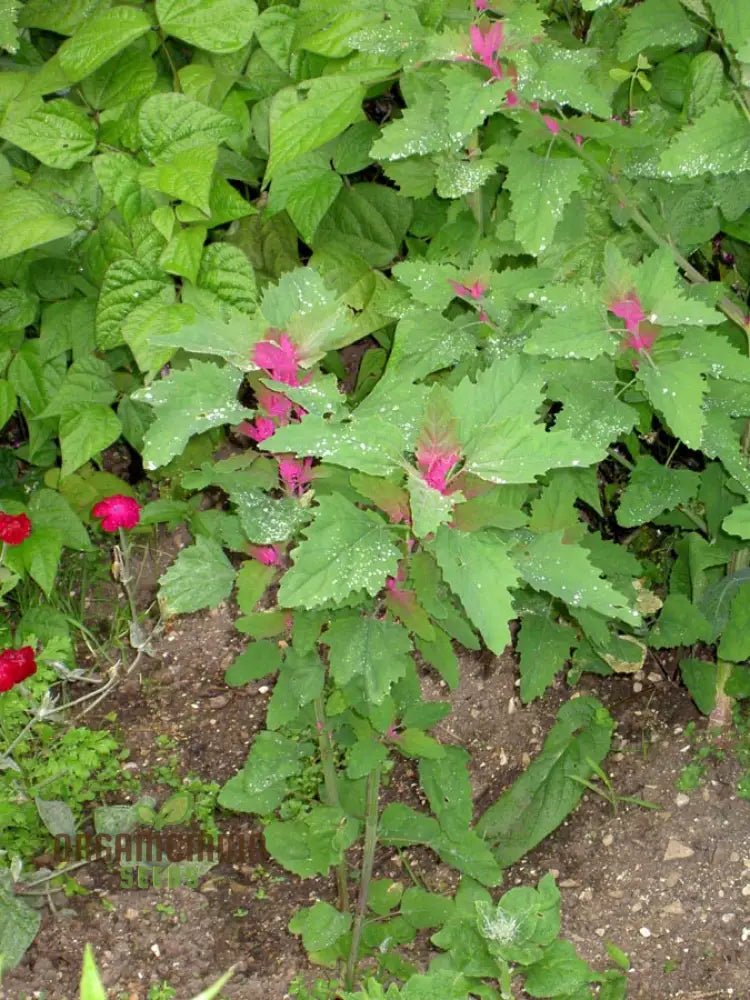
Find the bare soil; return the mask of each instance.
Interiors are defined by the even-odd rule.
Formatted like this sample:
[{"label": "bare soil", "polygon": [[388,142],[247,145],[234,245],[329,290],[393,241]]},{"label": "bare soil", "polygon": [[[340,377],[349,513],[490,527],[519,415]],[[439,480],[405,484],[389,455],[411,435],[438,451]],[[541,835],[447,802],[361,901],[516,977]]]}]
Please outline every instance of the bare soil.
[{"label": "bare soil", "polygon": [[[683,728],[699,716],[685,691],[656,662],[646,676],[585,677],[578,690],[598,696],[618,721],[614,751],[605,762],[616,792],[658,804],[658,811],[620,803],[617,811],[599,795],[587,793],[578,808],[556,832],[506,874],[505,885],[533,884],[547,871],[553,870],[563,894],[563,932],[592,963],[607,965],[605,942],[612,942],[631,956],[629,1000],[707,1000],[720,997],[750,1000],[750,803],[735,796],[739,768],[731,753],[712,766],[706,784],[686,797],[674,784],[690,756]],[[88,865],[76,876],[88,893],[65,901],[64,910],[45,911],[41,932],[20,965],[3,979],[2,1000],[76,1000],[83,944],[92,944],[110,998],[146,1000],[153,985],[168,981],[178,998],[188,998],[234,964],[236,972],[221,995],[234,1000],[282,1000],[294,974],[327,977],[327,970],[314,970],[286,924],[297,908],[319,898],[334,900],[333,879],[299,880],[268,861],[261,864],[218,864],[197,888],[122,888],[119,874],[100,863]],[[88,725],[112,725],[103,716],[115,712],[117,729],[130,751],[130,773],[146,776],[169,755],[156,740],[165,734],[175,740],[181,768],[222,784],[242,766],[255,733],[262,728],[270,692],[262,681],[230,690],[222,676],[244,642],[232,627],[237,610],[227,606],[177,620],[160,638],[151,657],[104,701]],[[514,656],[509,649],[503,657],[464,656],[459,690],[450,693],[431,671],[424,671],[425,697],[450,700],[454,711],[436,729],[441,740],[463,744],[472,754],[471,773],[479,816],[537,753],[560,705],[573,693],[561,683],[527,708],[518,699]],[[440,891],[455,883],[455,875],[427,851],[408,852],[409,864],[428,886]],[[167,537],[143,577],[147,589],[186,538]],[[415,776],[406,767],[398,772],[388,794],[416,802]],[[251,832],[257,829],[252,816],[219,816],[221,831]],[[378,856],[379,874],[398,872],[398,858],[383,850]],[[409,956],[416,962],[429,962],[429,943],[423,938]]]}]

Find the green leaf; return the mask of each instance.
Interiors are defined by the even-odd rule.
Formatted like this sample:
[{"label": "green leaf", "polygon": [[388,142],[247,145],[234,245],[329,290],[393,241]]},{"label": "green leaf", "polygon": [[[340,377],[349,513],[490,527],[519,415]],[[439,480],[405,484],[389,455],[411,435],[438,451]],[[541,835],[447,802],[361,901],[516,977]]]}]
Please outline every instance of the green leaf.
[{"label": "green leaf", "polygon": [[298,423],[279,428],[261,447],[273,453],[292,452],[301,456],[315,456],[345,467],[373,475],[387,475],[397,467],[404,448],[403,430],[394,424],[376,417],[354,417],[345,423],[336,423],[332,420],[310,413]]},{"label": "green leaf", "polygon": [[696,29],[681,4],[676,0],[644,0],[644,2],[628,11],[626,26],[618,42],[617,57],[622,62],[628,62],[644,51],[667,46],[678,48],[692,44],[699,37]]},{"label": "green leaf", "polygon": [[723,520],[722,524],[723,530],[729,534],[734,535],[746,540],[750,540],[750,503],[746,503],[735,507],[727,517]]},{"label": "green leaf", "polygon": [[[402,112],[402,117],[390,122],[384,129],[380,137],[372,146],[371,155],[376,160],[393,161],[437,152],[450,146],[451,140],[447,120],[447,94],[442,82],[434,78],[424,83],[417,76],[413,83],[418,92],[416,106],[407,106]],[[407,73],[403,78],[407,82],[417,74]]]},{"label": "green leaf", "polygon": [[274,104],[280,103],[280,113],[274,114],[272,106],[270,132],[270,153],[265,178],[266,184],[281,167],[291,163],[303,154],[318,148],[341,133],[348,126],[365,118],[361,105],[367,90],[356,78],[343,75],[316,78],[309,84],[306,100],[300,101],[296,89],[281,90],[275,97]]},{"label": "green leaf", "polygon": [[254,312],[257,299],[257,291],[254,271],[245,254],[237,248],[225,243],[214,243],[205,247],[201,261],[197,281],[198,287],[212,293],[216,298],[242,313],[250,314]]},{"label": "green leaf", "polygon": [[199,208],[207,217],[211,211],[210,201],[213,173],[219,151],[215,144],[207,144],[179,150],[171,158],[162,157],[156,166],[142,171],[139,180],[144,187],[162,192],[172,199],[184,201]]},{"label": "green leaf", "polygon": [[159,580],[159,600],[165,617],[193,612],[205,608],[213,608],[228,597],[234,584],[235,572],[219,544],[203,536],[198,536],[195,544],[182,550],[177,558]]},{"label": "green leaf", "polygon": [[0,379],[0,429],[4,428],[10,418],[16,410],[17,404],[17,398],[15,392],[9,382],[5,379]]},{"label": "green leaf", "polygon": [[135,310],[147,303],[158,302],[166,305],[174,301],[174,287],[172,281],[160,268],[140,261],[133,257],[125,257],[113,262],[107,270],[103,280],[97,305],[96,324],[97,345],[104,349],[111,349],[124,343],[123,325]]},{"label": "green leaf", "polygon": [[514,616],[509,588],[516,586],[518,575],[508,554],[506,544],[498,537],[489,532],[467,533],[440,526],[433,542],[427,543],[427,549],[433,553],[449,586],[460,599],[469,617],[481,632],[487,646],[498,655],[502,653],[510,639],[508,623]]},{"label": "green leaf", "polygon": [[229,494],[230,498],[235,505],[243,531],[249,540],[254,543],[264,545],[288,540],[294,536],[298,529],[310,519],[310,511],[295,498],[287,497],[276,499],[262,490],[242,486],[222,484]]},{"label": "green leaf", "polygon": [[520,83],[518,91],[520,97],[541,102],[551,102],[571,105],[581,111],[588,112],[602,118],[608,118],[612,114],[609,94],[602,87],[596,73],[601,57],[596,51],[581,47],[573,48],[542,41],[538,44],[530,45],[520,50],[517,66]]},{"label": "green leaf", "polygon": [[249,412],[237,402],[237,395],[242,379],[242,374],[231,368],[219,368],[216,364],[191,360],[187,369],[172,372],[170,376],[137,391],[131,398],[150,404],[155,410],[155,421],[147,428],[143,457],[145,468],[154,469],[166,464],[183,451],[191,436],[217,426],[239,423]]},{"label": "green leaf", "polygon": [[443,153],[433,158],[437,163],[435,189],[438,196],[447,199],[456,199],[479,190],[489,179],[497,173],[497,163],[491,157],[467,158],[451,153]]},{"label": "green leaf", "polygon": [[419,764],[420,782],[433,811],[441,822],[447,813],[457,822],[469,826],[473,816],[473,795],[467,767],[469,755],[462,747],[448,745],[444,747],[444,753],[439,761],[424,759]]},{"label": "green leaf", "polygon": [[687,111],[689,119],[693,120],[705,111],[714,106],[721,96],[724,85],[724,71],[720,56],[715,51],[704,51],[697,54],[691,61],[688,82]]},{"label": "green leaf", "polygon": [[515,221],[515,237],[525,252],[537,256],[548,248],[566,206],[574,192],[578,189],[586,173],[585,165],[577,160],[566,158],[544,158],[524,149],[515,149],[507,158],[508,173],[505,185],[511,194],[512,203],[511,218]]},{"label": "green leaf", "polygon": [[360,825],[339,808],[315,804],[311,812],[290,822],[273,821],[265,827],[264,834],[267,848],[272,857],[289,870],[303,878],[309,878],[315,875],[326,875],[330,867],[340,860],[344,852],[357,838]]},{"label": "green leaf", "polygon": [[380,621],[370,616],[342,615],[336,617],[321,640],[331,649],[329,655],[332,674],[338,684],[343,686],[356,677],[361,679],[368,700],[376,704],[381,704],[395,682],[405,675],[410,659],[412,645],[407,630],[394,622]]},{"label": "green leaf", "polygon": [[275,730],[295,720],[301,708],[310,703],[321,694],[325,680],[325,668],[317,652],[313,651],[302,654],[292,648],[288,649],[278,674],[271,699],[268,706],[267,723],[269,728]]},{"label": "green leaf", "polygon": [[190,226],[183,229],[178,229],[165,248],[160,257],[159,264],[167,272],[184,278],[191,282],[196,282],[202,256],[204,243],[206,236],[206,226]]},{"label": "green leaf", "polygon": [[91,458],[97,455],[120,437],[121,425],[114,411],[108,406],[93,404],[74,411],[67,411],[60,420],[59,432],[62,460],[61,478],[65,478]]},{"label": "green leaf", "polygon": [[156,62],[153,60],[148,38],[144,38],[142,42],[130,45],[81,82],[81,92],[90,106],[99,110],[114,108],[119,105],[140,100],[153,92],[157,74]]},{"label": "green leaf", "polygon": [[738,662],[750,659],[750,584],[746,584],[737,589],[732,599],[729,621],[723,632],[717,652],[722,659]]},{"label": "green leaf", "polygon": [[363,589],[373,597],[385,584],[386,577],[396,575],[399,552],[395,545],[396,538],[392,530],[380,516],[370,511],[362,511],[338,494],[321,497],[314,521],[305,531],[306,538],[292,552],[293,566],[284,574],[277,599],[282,606],[310,608],[343,602],[352,592]]},{"label": "green leaf", "polygon": [[371,737],[358,740],[348,751],[346,774],[349,779],[356,780],[365,777],[388,758],[388,751],[382,743]]},{"label": "green leaf", "polygon": [[421,477],[410,472],[408,476],[407,485],[409,496],[413,530],[416,537],[422,538],[437,531],[439,526],[451,520],[454,504],[462,498],[462,494],[442,495],[440,491],[428,485]]},{"label": "green leaf", "polygon": [[281,650],[277,643],[266,640],[250,643],[243,653],[239,654],[225,672],[224,680],[231,687],[241,686],[253,680],[258,680],[279,669],[282,657]]},{"label": "green leaf", "polygon": [[322,950],[333,945],[344,934],[349,930],[352,919],[351,913],[342,913],[330,904],[320,900],[312,906],[300,909],[294,915],[288,923],[288,928],[292,934],[301,935],[303,944],[308,953]]},{"label": "green leaf", "polygon": [[692,644],[699,642],[713,642],[715,632],[700,610],[683,594],[674,593],[667,596],[657,620],[650,630],[647,641],[649,646],[659,649]]},{"label": "green leaf", "polygon": [[693,359],[684,359],[660,363],[658,368],[642,364],[638,371],[638,380],[642,383],[653,406],[663,417],[674,435],[680,438],[689,448],[700,449],[705,418],[702,408],[702,399],[707,387],[702,375],[703,364]]},{"label": "green leaf", "polygon": [[454,909],[454,904],[452,900],[436,893],[429,892],[419,887],[410,887],[403,894],[400,907],[400,914],[409,924],[418,929],[422,929],[442,926],[452,914]]},{"label": "green leaf", "polygon": [[67,548],[79,551],[90,551],[92,545],[86,529],[66,499],[59,493],[50,489],[43,488],[34,492],[28,504],[28,513],[34,528],[47,528],[56,530]]},{"label": "green leaf", "polygon": [[406,728],[398,735],[398,749],[406,756],[422,759],[442,759],[445,754],[445,749],[438,741],[424,733],[421,729],[413,728]]},{"label": "green leaf", "polygon": [[539,960],[525,969],[524,989],[531,997],[561,997],[565,1000],[582,989],[595,975],[586,962],[577,955],[573,943],[566,940],[557,940],[550,943]]},{"label": "green leaf", "polygon": [[309,245],[313,245],[313,238],[320,222],[342,189],[342,179],[331,169],[329,160],[322,154],[310,153],[299,157],[285,167],[278,169],[271,185],[268,202],[268,212],[287,211],[304,241]]},{"label": "green leaf", "polygon": [[81,1000],[107,1000],[107,995],[97,969],[92,949],[90,944],[86,943],[84,949],[83,965],[80,983],[80,996]]},{"label": "green leaf", "polygon": [[571,650],[576,644],[576,632],[571,626],[556,622],[550,614],[544,615],[525,612],[522,617],[522,624],[516,647],[519,655],[519,667],[521,678],[520,695],[523,702],[527,704],[543,694],[570,655]]},{"label": "green leaf", "polygon": [[325,248],[329,244],[346,248],[361,257],[374,267],[386,267],[397,255],[411,220],[411,203],[389,187],[372,183],[362,183],[343,188],[316,230],[314,246],[316,250]]},{"label": "green leaf", "polygon": [[244,47],[251,40],[258,17],[256,0],[156,0],[156,13],[163,31],[199,48],[215,53],[222,54],[234,52]]},{"label": "green leaf", "polygon": [[54,586],[56,574],[63,545],[63,538],[61,533],[56,527],[41,527],[33,529],[31,534],[17,550],[25,568],[29,574],[41,588],[48,598],[51,594]]},{"label": "green leaf", "polygon": [[14,54],[17,50],[18,44],[18,34],[17,21],[19,10],[21,6],[20,0],[7,0],[0,12],[0,49],[4,49]]},{"label": "green leaf", "polygon": [[48,166],[67,170],[83,159],[93,150],[96,143],[96,130],[94,124],[83,110],[67,99],[55,99],[41,104],[24,117],[6,117],[0,129],[0,136],[29,153]]},{"label": "green leaf", "polygon": [[632,527],[650,521],[666,510],[672,510],[688,503],[697,494],[700,483],[699,474],[685,470],[673,470],[662,465],[649,455],[645,455],[639,458],[621,498],[617,513],[617,522],[624,527]]},{"label": "green leaf", "polygon": [[745,63],[750,63],[750,8],[743,4],[738,4],[730,0],[712,0],[710,5],[714,16],[714,22],[721,32],[725,40],[735,52],[739,61]]},{"label": "green leaf", "polygon": [[661,175],[669,178],[696,177],[706,174],[725,174],[750,170],[750,124],[747,119],[732,101],[725,99],[713,105],[677,134],[661,157],[659,164]]},{"label": "green leaf", "polygon": [[151,29],[151,23],[146,13],[131,7],[119,6],[108,10],[100,11],[84,21],[71,38],[67,39],[60,47],[57,54],[61,67],[72,83],[88,76],[136,39]]},{"label": "green leaf", "polygon": [[430,845],[438,854],[441,860],[467,875],[471,878],[485,885],[494,886],[502,880],[502,872],[489,846],[473,829],[454,829],[449,833],[443,832],[433,840]]},{"label": "green leaf", "polygon": [[585,789],[574,777],[587,778],[592,774],[592,763],[599,764],[609,750],[614,723],[606,709],[594,698],[584,696],[565,703],[558,712],[557,720],[547,736],[542,750],[520,778],[483,814],[476,826],[477,833],[493,843],[495,857],[502,867],[508,867],[524,855],[556,828],[577,805]]},{"label": "green leaf", "polygon": [[141,168],[132,157],[124,153],[111,152],[98,155],[93,159],[93,167],[96,178],[106,195],[113,200],[126,222],[131,225],[138,216],[147,214],[153,204],[153,197],[142,190],[140,180]]},{"label": "green leaf", "polygon": [[236,136],[238,124],[232,119],[211,108],[180,93],[162,93],[151,96],[140,107],[138,121],[143,149],[153,163],[167,162],[186,150],[220,144]]},{"label": "green leaf", "polygon": [[536,590],[549,593],[563,600],[571,608],[589,608],[611,618],[617,618],[631,624],[637,624],[640,620],[638,613],[630,607],[630,602],[627,597],[615,590],[609,582],[601,577],[599,568],[592,562],[586,549],[575,543],[566,544],[564,532],[559,530],[540,535],[523,545],[514,553],[516,566],[520,576]]},{"label": "green leaf", "polygon": [[287,779],[300,773],[304,759],[312,750],[313,744],[265,730],[258,733],[242,770],[228,781],[219,792],[218,803],[224,808],[235,811],[268,815],[280,804],[287,795],[289,783]]},{"label": "green leaf", "polygon": [[716,694],[717,667],[715,663],[689,658],[680,660],[681,677],[690,694],[699,710],[705,715],[710,715],[716,704]]}]

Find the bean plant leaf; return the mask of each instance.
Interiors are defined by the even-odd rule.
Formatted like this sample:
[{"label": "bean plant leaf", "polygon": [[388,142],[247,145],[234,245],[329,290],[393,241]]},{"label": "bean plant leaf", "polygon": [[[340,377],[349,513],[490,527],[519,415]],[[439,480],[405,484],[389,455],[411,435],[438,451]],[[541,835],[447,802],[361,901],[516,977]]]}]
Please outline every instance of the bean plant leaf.
[{"label": "bean plant leaf", "polygon": [[165,617],[193,612],[205,608],[213,608],[228,597],[234,584],[235,571],[218,543],[204,536],[198,536],[194,545],[182,550],[175,561],[159,579],[159,600]]},{"label": "bean plant leaf", "polygon": [[114,443],[121,436],[122,428],[117,416],[109,406],[91,404],[79,409],[66,411],[60,421],[59,429],[62,463],[61,476],[65,478],[90,459]]},{"label": "bean plant leaf", "polygon": [[118,6],[107,10],[101,11],[83,22],[71,38],[65,41],[58,51],[57,56],[65,73],[72,83],[88,76],[136,39],[151,29],[151,22],[145,12],[131,7]]},{"label": "bean plant leaf", "polygon": [[305,538],[292,553],[293,566],[285,574],[279,589],[279,602],[286,607],[312,608],[341,603],[355,590],[364,590],[373,597],[385,584],[386,577],[396,575],[399,553],[394,544],[395,536],[381,516],[370,511],[362,511],[339,494],[321,497],[314,521],[305,531]]},{"label": "bean plant leaf", "polygon": [[592,764],[600,763],[609,750],[614,724],[608,712],[595,698],[584,696],[564,704],[558,712],[555,724],[548,734],[541,752],[524,773],[480,818],[476,826],[477,833],[492,844],[495,858],[503,868],[510,866],[554,830],[577,805],[585,789],[575,778],[588,778],[592,772]]},{"label": "bean plant leaf", "polygon": [[258,16],[257,4],[252,0],[156,0],[156,13],[163,31],[195,46],[213,53],[222,54],[234,52],[247,44],[252,37]]},{"label": "bean plant leaf", "polygon": [[154,469],[164,465],[183,450],[192,435],[225,424],[240,423],[248,411],[237,402],[237,395],[242,379],[242,374],[231,368],[220,368],[212,363],[191,360],[187,369],[172,372],[170,376],[134,393],[132,398],[150,404],[155,410],[155,420],[147,429],[143,454],[145,467]]},{"label": "bean plant leaf", "polygon": [[237,133],[239,127],[234,120],[207,106],[180,93],[163,93],[151,96],[142,104],[139,112],[138,123],[144,150],[153,163],[167,162],[177,154],[186,150],[225,142]]},{"label": "bean plant leaf", "polygon": [[130,257],[125,257],[112,263],[105,274],[97,306],[96,323],[97,345],[104,349],[111,349],[124,342],[122,326],[128,317],[140,306],[152,301],[168,304],[174,300],[174,286],[166,273],[159,268]]},{"label": "bean plant leaf", "polygon": [[66,99],[56,99],[42,103],[29,113],[20,117],[7,117],[0,127],[0,136],[29,153],[48,166],[67,170],[84,158],[93,150],[96,143],[96,130],[93,123],[82,109]]}]

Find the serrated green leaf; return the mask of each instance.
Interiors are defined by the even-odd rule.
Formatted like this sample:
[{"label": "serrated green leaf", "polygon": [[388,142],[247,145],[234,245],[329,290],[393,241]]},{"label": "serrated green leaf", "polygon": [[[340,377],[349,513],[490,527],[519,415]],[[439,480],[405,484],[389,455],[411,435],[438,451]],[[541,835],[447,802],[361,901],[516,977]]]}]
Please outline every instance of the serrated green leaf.
[{"label": "serrated green leaf", "polygon": [[495,857],[502,867],[508,867],[525,854],[560,824],[578,803],[585,788],[574,777],[588,778],[592,772],[591,761],[598,764],[609,750],[614,723],[606,710],[596,699],[584,696],[564,704],[558,712],[557,721],[548,734],[541,752],[524,773],[482,816],[476,826],[477,833],[493,843]]},{"label": "serrated green leaf", "polygon": [[222,787],[218,799],[220,806],[234,811],[268,815],[279,805],[286,795],[289,783],[287,779],[299,773],[305,756],[311,751],[312,745],[278,733],[265,730],[258,733],[242,770]]},{"label": "serrated green leaf", "polygon": [[515,149],[507,158],[508,173],[505,186],[511,194],[512,202],[511,217],[514,221],[516,239],[525,252],[536,256],[543,252],[549,245],[566,206],[574,192],[578,189],[586,173],[585,166],[580,161],[567,158],[548,158],[539,156],[524,149]]},{"label": "serrated green leaf", "polygon": [[21,116],[6,117],[0,128],[0,136],[29,153],[48,166],[67,170],[83,159],[93,150],[96,143],[96,130],[94,124],[83,110],[67,99],[56,99],[40,104],[28,114]]},{"label": "serrated green leaf", "polygon": [[[310,83],[305,100],[299,101],[296,91],[280,91],[275,100],[283,99],[282,109],[279,115],[271,114],[270,141],[270,155],[266,169],[265,182],[267,183],[281,167],[293,162],[298,157],[317,148],[334,138],[348,126],[365,118],[361,107],[366,91],[356,78],[347,78],[343,75],[317,78]],[[289,99],[290,94],[297,101],[293,104]]]},{"label": "serrated green leaf", "polygon": [[689,448],[700,448],[705,417],[701,406],[706,387],[702,374],[702,364],[692,359],[682,359],[676,361],[659,363],[659,368],[641,364],[638,371],[638,380],[642,383],[653,406],[663,417],[675,436],[681,438]]},{"label": "serrated green leaf", "polygon": [[404,448],[403,430],[393,424],[373,417],[354,417],[346,423],[337,423],[314,414],[308,414],[298,423],[279,428],[261,447],[272,452],[292,452],[301,456],[315,456],[345,467],[373,475],[387,475],[397,467]]},{"label": "serrated green leaf", "polygon": [[134,393],[132,399],[150,404],[155,410],[155,421],[148,427],[143,454],[144,465],[151,469],[160,467],[182,452],[190,437],[216,426],[238,423],[247,415],[247,410],[237,402],[237,395],[242,379],[242,374],[231,368],[220,368],[212,363],[190,360],[190,368],[172,372],[170,376]]},{"label": "serrated green leaf", "polygon": [[163,31],[197,47],[215,53],[222,54],[234,52],[244,47],[252,37],[258,16],[258,9],[255,0],[156,0],[156,13]]},{"label": "serrated green leaf", "polygon": [[460,599],[470,618],[480,631],[488,647],[499,656],[510,640],[508,623],[514,616],[509,590],[516,585],[518,575],[508,554],[506,545],[500,538],[488,533],[466,533],[440,526],[434,540],[426,546],[434,555],[449,586]]},{"label": "serrated green leaf", "polygon": [[571,648],[576,645],[576,632],[571,626],[556,622],[551,615],[551,608],[549,615],[540,615],[529,612],[523,613],[521,629],[517,642],[521,680],[520,695],[523,702],[527,704],[543,694],[570,655]]},{"label": "serrated green leaf", "polygon": [[268,706],[267,721],[269,728],[275,730],[295,720],[299,714],[300,709],[311,702],[321,694],[325,679],[325,667],[315,650],[302,654],[292,648],[287,651],[277,677],[272,696]]},{"label": "serrated green leaf", "polygon": [[463,494],[442,495],[440,491],[430,486],[418,475],[410,473],[407,480],[407,487],[409,494],[413,530],[416,537],[422,538],[437,531],[438,527],[451,519],[455,503],[463,499]]},{"label": "serrated green leaf", "polygon": [[119,6],[96,13],[79,26],[73,36],[65,41],[56,53],[63,70],[72,83],[88,76],[136,39],[151,29],[151,22],[145,12],[131,7]]},{"label": "serrated green leaf", "polygon": [[661,175],[668,178],[695,177],[705,174],[724,174],[750,170],[750,123],[733,102],[725,99],[716,103],[678,133],[660,159],[659,166]]},{"label": "serrated green leaf", "polygon": [[586,549],[577,544],[566,544],[563,530],[540,535],[522,546],[514,553],[516,566],[520,576],[536,590],[549,593],[563,600],[571,608],[589,608],[611,618],[617,618],[632,624],[637,624],[641,617],[631,607],[628,598],[617,592],[611,584],[600,576],[600,570],[592,562]]},{"label": "serrated green leaf", "polygon": [[631,527],[650,521],[666,510],[672,510],[689,502],[697,493],[699,486],[699,474],[685,470],[673,470],[662,465],[649,455],[643,455],[638,461],[622,494],[617,512],[617,522],[624,527]]},{"label": "serrated green leaf", "polygon": [[238,129],[237,123],[232,119],[211,108],[180,93],[164,93],[151,96],[139,108],[138,122],[143,149],[153,163],[167,162],[186,150],[220,144],[235,136]]},{"label": "serrated green leaf", "polygon": [[405,675],[412,646],[408,633],[402,626],[392,622],[378,620],[370,616],[349,615],[336,617],[321,640],[331,649],[329,655],[332,675],[341,687],[355,678],[360,678],[368,700],[379,705],[388,693],[395,682]]},{"label": "serrated green leaf", "polygon": [[625,28],[618,42],[617,55],[620,62],[628,62],[642,52],[654,48],[669,46],[680,47],[689,45],[698,38],[697,30],[678,0],[645,0],[641,4],[629,10]]},{"label": "serrated green leaf", "polygon": [[434,79],[431,86],[421,86],[418,104],[414,107],[407,106],[402,113],[402,117],[391,122],[384,128],[380,137],[372,146],[371,154],[374,159],[387,161],[400,160],[413,156],[425,156],[449,147],[451,140],[447,123],[447,94],[440,80]]},{"label": "serrated green leaf", "polygon": [[745,4],[737,3],[732,0],[711,0],[710,6],[714,16],[714,21],[728,44],[735,52],[740,62],[750,63],[750,9]]},{"label": "serrated green leaf", "polygon": [[342,913],[330,904],[319,900],[314,905],[298,910],[288,923],[288,928],[292,934],[301,935],[304,947],[308,953],[322,950],[332,945],[344,934],[348,931],[351,924],[352,918],[350,913]]},{"label": "serrated green leaf", "polygon": [[195,544],[182,550],[176,559],[159,580],[159,599],[165,617],[190,613],[205,608],[213,608],[228,597],[234,584],[235,571],[218,543],[203,536],[198,536]]},{"label": "serrated green leaf", "polygon": [[447,153],[443,153],[433,158],[437,165],[435,180],[435,189],[438,196],[447,199],[455,199],[479,190],[489,178],[497,172],[497,163],[489,157],[469,159]]},{"label": "serrated green leaf", "polygon": [[381,517],[369,511],[361,510],[339,495],[321,497],[314,521],[305,531],[306,537],[292,553],[293,565],[282,578],[278,598],[281,606],[311,608],[341,603],[354,591],[363,589],[373,597],[385,584],[386,577],[396,575],[399,554],[392,530]]},{"label": "serrated green leaf", "polygon": [[545,317],[524,344],[524,352],[533,355],[544,355],[557,358],[585,358],[592,359],[604,354],[611,354],[618,343],[607,327],[607,322],[602,306],[592,302],[573,303],[557,315]]},{"label": "serrated green leaf", "polygon": [[303,878],[327,874],[331,865],[336,864],[341,858],[343,853],[357,838],[360,825],[340,808],[315,804],[311,812],[297,819],[287,822],[273,821],[265,827],[264,835],[267,848],[272,857],[289,870]]},{"label": "serrated green leaf", "polygon": [[562,46],[543,41],[521,50],[517,62],[519,81],[518,92],[520,97],[543,102],[553,102],[557,104],[567,104],[605,119],[611,115],[611,99],[594,75],[600,57],[597,52],[586,48]]}]

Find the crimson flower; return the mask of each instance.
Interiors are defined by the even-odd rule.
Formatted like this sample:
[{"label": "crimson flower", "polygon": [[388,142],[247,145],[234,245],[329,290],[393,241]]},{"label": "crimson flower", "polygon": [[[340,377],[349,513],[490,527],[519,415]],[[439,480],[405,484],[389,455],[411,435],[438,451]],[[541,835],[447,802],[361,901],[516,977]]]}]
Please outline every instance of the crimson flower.
[{"label": "crimson flower", "polygon": [[257,343],[253,349],[252,360],[258,367],[263,369],[275,380],[291,386],[297,386],[301,385],[298,373],[300,359],[296,347],[287,334],[279,331],[275,331],[271,339]]},{"label": "crimson flower", "polygon": [[105,532],[116,532],[119,528],[130,529],[139,524],[141,508],[136,499],[118,494],[106,498],[93,506],[92,513],[94,517],[102,519],[101,526]]},{"label": "crimson flower", "polygon": [[29,535],[31,531],[31,523],[26,514],[14,515],[9,515],[4,513],[0,513],[0,540],[5,543],[12,546],[22,543]]},{"label": "crimson flower", "polygon": [[278,458],[279,474],[282,482],[289,492],[297,496],[301,496],[305,488],[312,480],[311,472],[312,464],[312,458],[305,458],[301,460],[294,458]]},{"label": "crimson flower", "polygon": [[288,423],[290,413],[294,407],[293,402],[281,393],[272,391],[264,386],[260,386],[256,392],[256,397],[259,408],[265,411],[269,417],[277,417],[282,425]]},{"label": "crimson flower", "polygon": [[249,545],[248,552],[250,556],[265,565],[280,565],[280,548],[276,545],[267,545],[263,546]]},{"label": "crimson flower", "polygon": [[34,655],[34,650],[29,645],[18,649],[7,649],[0,653],[0,692],[6,692],[35,673],[37,668]]}]

